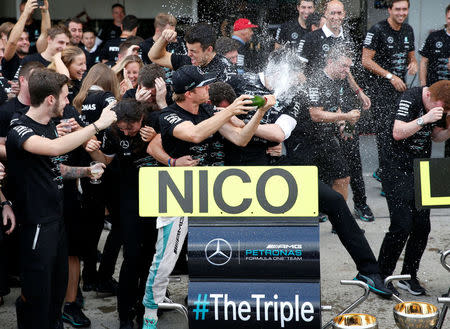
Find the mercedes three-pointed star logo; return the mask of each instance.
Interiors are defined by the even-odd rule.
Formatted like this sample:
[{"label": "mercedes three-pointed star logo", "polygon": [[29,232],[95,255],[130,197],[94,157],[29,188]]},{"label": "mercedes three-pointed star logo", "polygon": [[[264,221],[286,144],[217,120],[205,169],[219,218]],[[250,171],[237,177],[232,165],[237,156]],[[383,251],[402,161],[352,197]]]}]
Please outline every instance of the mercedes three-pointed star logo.
[{"label": "mercedes three-pointed star logo", "polygon": [[218,266],[222,266],[229,262],[232,256],[232,248],[229,242],[221,238],[217,238],[208,242],[205,248],[205,256],[208,262],[213,265]]}]

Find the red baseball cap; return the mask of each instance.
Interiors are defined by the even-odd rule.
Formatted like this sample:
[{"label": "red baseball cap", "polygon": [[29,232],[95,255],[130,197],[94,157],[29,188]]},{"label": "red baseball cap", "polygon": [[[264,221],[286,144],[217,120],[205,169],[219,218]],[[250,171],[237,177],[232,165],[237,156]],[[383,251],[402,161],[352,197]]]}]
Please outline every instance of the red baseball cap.
[{"label": "red baseball cap", "polygon": [[252,24],[250,20],[245,18],[240,18],[234,22],[234,28],[233,26],[234,31],[237,31],[242,30],[248,28],[254,28],[259,26],[257,25]]}]

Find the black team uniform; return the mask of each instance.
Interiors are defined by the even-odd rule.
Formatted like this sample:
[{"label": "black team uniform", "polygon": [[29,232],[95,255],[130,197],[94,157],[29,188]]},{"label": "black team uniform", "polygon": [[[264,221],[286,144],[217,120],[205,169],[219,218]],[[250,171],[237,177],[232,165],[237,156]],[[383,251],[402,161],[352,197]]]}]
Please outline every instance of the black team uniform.
[{"label": "black team uniform", "polygon": [[107,41],[112,39],[119,38],[122,33],[122,29],[121,26],[117,26],[113,23],[111,22],[99,30],[98,36],[103,42],[107,42]]},{"label": "black team uniform", "polygon": [[[177,41],[175,42],[168,43],[166,50],[172,54],[187,55],[187,49],[184,41],[182,37],[177,37]],[[150,38],[149,38],[145,40],[139,45],[142,52],[142,59],[145,65],[146,64],[150,64],[152,63],[148,57],[148,53],[155,42],[151,36]]]},{"label": "black team uniform", "polygon": [[[446,28],[430,33],[426,40],[423,44],[419,51],[420,55],[428,59],[426,85],[430,86],[434,83],[441,80],[450,80],[450,73],[448,69],[448,65],[450,54],[450,35],[446,33]],[[445,141],[445,157],[450,157],[450,141]]]},{"label": "black team uniform", "polygon": [[117,38],[106,41],[102,46],[102,48],[100,52],[100,60],[106,60],[109,62],[116,63],[118,59],[119,49],[120,44],[126,40],[128,38],[118,37]]},{"label": "black team uniform", "polygon": [[[118,170],[116,160],[105,169],[102,179],[102,184],[90,184],[90,179],[82,177],[81,181],[83,192],[82,198],[83,212],[83,217],[88,218],[89,229],[85,231],[85,240],[86,250],[82,275],[83,279],[83,291],[90,291],[98,288],[98,285],[107,281],[111,278],[114,272],[114,268],[121,244],[120,238],[120,234],[118,234],[117,225],[113,225],[112,229],[106,241],[101,263],[97,273],[97,247],[104,224],[104,210],[106,204],[110,212],[113,224],[118,224],[118,188],[113,179]],[[111,92],[106,92],[95,87],[91,87],[82,105],[80,118],[84,125],[88,125],[96,121],[100,116],[103,109],[116,99]],[[83,152],[81,162],[84,166],[88,166],[92,160],[86,152]],[[101,132],[96,136],[99,141],[103,141],[104,132]]]},{"label": "black team uniform", "polygon": [[[403,23],[399,31],[393,30],[386,19],[371,27],[367,34],[363,44],[364,48],[370,49],[376,52],[373,60],[384,69],[404,80],[407,72],[408,60],[408,53],[414,50],[414,35],[412,27],[408,23]],[[396,102],[401,93],[396,90],[388,79],[377,75],[372,78],[370,96],[372,100],[372,113],[377,134],[377,143],[379,155],[380,168],[383,172],[384,159],[388,156],[384,154],[385,145],[388,145],[392,131],[393,118],[395,114],[393,110],[392,104]]]},{"label": "black team uniform", "polygon": [[[263,138],[253,136],[246,147],[240,147],[225,139],[224,141],[225,149],[225,165],[234,166],[259,165],[269,165],[273,159],[266,152],[267,148],[278,145],[278,143],[269,141]],[[261,80],[264,79],[263,75],[248,72],[231,79],[230,84],[235,91],[236,95],[248,94],[249,95],[258,95],[262,96],[274,93],[267,89]],[[278,117],[280,112],[285,105],[283,101],[278,100],[276,104],[265,113],[259,124],[274,123]],[[245,114],[237,116],[245,123],[248,123],[255,113],[255,111],[250,111]]]},{"label": "black team uniform", "polygon": [[348,49],[354,49],[354,43],[351,37],[346,30],[342,29],[340,35],[336,37],[328,28],[325,24],[321,29],[316,30],[306,34],[300,42],[298,47],[298,51],[301,59],[306,63],[305,68],[305,74],[307,77],[312,75],[319,70],[323,69],[326,65],[327,56],[330,50],[337,45],[343,45]]},{"label": "black team uniform", "polygon": [[8,61],[7,62],[5,58],[2,58],[1,64],[2,70],[2,76],[9,80],[18,79],[18,74],[16,77],[16,74],[19,70],[21,63],[22,59],[15,53],[13,57]]},{"label": "black team uniform", "polygon": [[46,125],[39,124],[23,114],[12,126],[7,138],[6,147],[8,157],[9,179],[14,187],[10,191],[16,201],[15,213],[21,224],[21,257],[22,289],[26,302],[20,298],[16,301],[19,322],[24,321],[25,328],[55,328],[57,323],[61,318],[61,308],[66,292],[68,274],[67,249],[66,235],[63,218],[63,182],[59,166],[61,158],[31,154],[22,148],[23,143],[32,136],[37,135],[52,139],[58,138],[55,124],[51,121]]},{"label": "black team uniform", "polygon": [[[120,231],[122,235],[124,260],[120,269],[118,299],[118,310],[121,323],[132,321],[135,315],[138,323],[142,322],[144,311],[142,300],[144,295],[146,282],[149,270],[155,251],[157,232],[155,224],[155,218],[145,218],[139,216],[138,191],[139,168],[143,167],[158,166],[158,162],[146,152],[148,143],[143,141],[139,133],[133,137],[124,135],[117,127],[111,127],[105,131],[101,150],[105,155],[117,158],[120,169],[119,183],[120,209]],[[159,112],[146,112],[142,125],[152,126],[159,133]]]},{"label": "black team uniform", "polygon": [[46,68],[51,62],[43,58],[40,53],[36,53],[29,55],[25,56],[22,60],[19,61],[19,65],[16,67],[16,71],[13,73],[13,77],[9,79],[18,79],[19,77],[19,72],[23,65],[24,65],[29,62],[38,62],[42,63]]},{"label": "black team uniform", "polygon": [[296,19],[288,22],[284,23],[277,29],[275,39],[278,44],[281,44],[298,53],[300,50],[299,48],[300,42],[307,33],[312,31],[302,27],[299,23],[297,17]]},{"label": "black team uniform", "polygon": [[[204,66],[199,67],[203,72],[213,74],[215,75],[217,81],[221,81],[225,82],[227,81],[237,74],[231,63],[223,56],[217,53],[210,62]],[[185,65],[192,65],[190,57],[185,55],[171,54],[171,63],[174,71]]]},{"label": "black team uniform", "polygon": [[420,56],[428,58],[427,75],[427,86],[430,86],[436,82],[442,80],[449,80],[450,76],[448,68],[448,64],[450,55],[450,35],[446,31],[446,29],[442,29],[437,31],[431,32],[419,50]]},{"label": "black team uniform", "polygon": [[21,103],[17,97],[15,97],[8,101],[0,107],[0,137],[6,137],[9,131],[11,121],[16,113],[21,112],[25,113],[28,106]]},{"label": "black team uniform", "polygon": [[195,125],[213,116],[215,112],[214,106],[206,104],[200,104],[198,114],[193,114],[185,110],[174,102],[162,111],[160,118],[162,145],[165,151],[173,158],[178,158],[187,155],[191,155],[193,159],[200,159],[198,166],[219,166],[224,165],[223,143],[222,136],[217,132],[198,144],[192,143],[186,141],[180,140],[173,136],[173,129],[179,124],[185,121],[190,121]]},{"label": "black team uniform", "polygon": [[309,115],[305,122],[309,127],[305,136],[307,138],[308,152],[314,165],[318,166],[319,172],[319,178],[326,183],[332,184],[334,180],[349,176],[349,169],[342,149],[339,142],[339,127],[334,123],[325,123],[313,122],[309,114],[309,107],[322,107],[324,111],[332,112],[336,112],[341,108],[343,101],[344,86],[348,83],[344,80],[334,80],[328,77],[325,72],[322,70],[310,78],[307,88],[309,101],[308,106],[303,110]]},{"label": "black team uniform", "polygon": [[[392,274],[401,253],[406,244],[405,255],[401,274],[410,274],[413,280],[416,279],[420,261],[427,244],[428,237],[430,230],[430,210],[417,210],[415,205],[414,192],[414,177],[413,162],[414,158],[429,158],[431,154],[431,136],[434,124],[425,124],[422,129],[408,138],[398,141],[393,140],[391,128],[390,141],[385,161],[387,170],[383,172],[384,177],[382,183],[386,196],[391,222],[389,229],[385,236],[380,250],[379,261],[381,272],[385,277]],[[396,109],[395,120],[409,122],[426,114],[422,99],[423,87],[415,87],[403,93],[399,99]]]},{"label": "black team uniform", "polygon": [[[347,30],[342,29],[340,35],[336,37],[328,28],[325,24],[321,29],[305,34],[298,47],[299,54],[302,60],[306,63],[305,68],[305,76],[311,77],[322,71],[326,64],[328,53],[333,47],[342,46],[351,50],[356,48],[353,40]],[[342,149],[345,159],[352,159],[352,165],[347,167],[347,172],[351,179],[351,186],[355,203],[358,209],[367,208],[363,213],[371,212],[366,203],[366,196],[364,182],[362,175],[362,170],[359,147],[359,137],[355,133],[354,140],[342,143],[344,146]],[[342,88],[339,92],[340,97],[344,104],[354,100],[355,96],[346,80],[340,83]],[[322,76],[318,81],[313,81],[313,84],[317,84],[317,88],[327,88],[321,85]],[[355,109],[355,107],[346,109],[342,108],[343,111]],[[325,81],[331,80],[325,77]],[[363,217],[359,217],[364,220]]]}]

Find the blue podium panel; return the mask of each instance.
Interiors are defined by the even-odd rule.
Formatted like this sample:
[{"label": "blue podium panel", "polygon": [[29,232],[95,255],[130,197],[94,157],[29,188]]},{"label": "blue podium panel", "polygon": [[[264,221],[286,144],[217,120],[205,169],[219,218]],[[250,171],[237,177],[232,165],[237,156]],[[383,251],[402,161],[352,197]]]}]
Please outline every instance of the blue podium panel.
[{"label": "blue podium panel", "polygon": [[188,251],[189,265],[189,278],[231,278],[235,280],[246,279],[303,280],[308,281],[320,278],[320,259],[319,226],[283,226],[279,223],[265,226],[251,226],[252,220],[246,220],[247,226],[208,226],[189,225]]},{"label": "blue podium panel", "polygon": [[253,329],[298,328],[306,329],[311,328],[317,329],[321,327],[320,301],[320,282],[305,283],[281,282],[209,282],[205,281],[199,282],[190,281],[189,286],[188,302],[189,306],[189,322],[190,328],[201,329],[224,329],[237,328],[242,329],[249,328]]}]

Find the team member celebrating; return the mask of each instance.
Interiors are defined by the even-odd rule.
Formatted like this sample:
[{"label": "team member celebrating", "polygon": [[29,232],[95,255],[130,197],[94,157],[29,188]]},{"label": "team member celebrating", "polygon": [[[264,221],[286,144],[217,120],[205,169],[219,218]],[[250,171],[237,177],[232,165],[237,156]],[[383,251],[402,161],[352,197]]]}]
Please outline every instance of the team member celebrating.
[{"label": "team member celebrating", "polygon": [[107,108],[95,123],[58,139],[56,128],[51,118],[62,116],[63,110],[68,101],[67,77],[46,69],[36,69],[29,78],[29,85],[31,106],[28,112],[15,121],[8,135],[6,144],[8,159],[9,177],[14,187],[12,192],[17,198],[17,216],[22,222],[21,234],[22,292],[16,303],[19,328],[59,328],[61,319],[61,309],[66,290],[67,278],[67,248],[62,211],[62,178],[72,178],[90,175],[90,170],[69,167],[60,165],[59,156],[74,149],[91,138],[96,132],[106,128],[115,121],[116,115]]},{"label": "team member celebrating", "polygon": [[[242,128],[235,127],[228,121],[235,115],[244,113],[253,108],[247,105],[251,103],[249,95],[243,95],[236,99],[231,105],[214,115],[211,106],[204,104],[209,100],[208,85],[214,80],[213,75],[205,75],[197,68],[193,66],[184,66],[173,74],[174,103],[162,112],[160,118],[162,145],[171,158],[158,158],[172,166],[177,166],[177,158],[188,155],[197,160],[190,165],[211,165],[223,163],[223,158],[214,151],[215,143],[218,137],[216,133],[218,131],[226,138],[242,146],[246,145],[258,126],[259,122],[266,111],[275,104],[275,97],[266,95],[267,100],[266,105],[258,110],[251,120]],[[147,281],[146,293],[143,302],[145,308],[144,329],[156,328],[158,303],[163,301],[168,283],[168,278],[180,254],[181,248],[174,249],[174,244],[182,245],[187,233],[187,217],[157,217],[158,237],[157,248]]]},{"label": "team member celebrating", "polygon": [[[115,108],[117,116],[117,124],[106,132],[102,142],[91,140],[86,147],[93,159],[108,164],[117,156],[120,168],[120,225],[124,247],[124,260],[121,267],[119,281],[118,308],[121,329],[128,329],[133,327],[132,321],[136,314],[137,322],[142,324],[143,308],[140,302],[143,296],[145,284],[152,257],[154,253],[157,232],[155,228],[154,218],[140,218],[138,210],[138,178],[139,168],[149,166],[157,166],[157,161],[146,153],[148,142],[155,133],[154,129],[152,136],[146,135],[145,142],[141,136],[143,127],[147,126],[159,131],[158,122],[159,113],[146,111],[143,105],[134,99],[128,99],[120,101]],[[101,150],[98,149],[102,143]]]},{"label": "team member celebrating", "polygon": [[176,70],[185,65],[194,65],[200,67],[204,73],[214,73],[217,80],[226,81],[236,74],[230,62],[224,57],[216,53],[214,49],[216,40],[216,36],[214,28],[208,24],[204,23],[198,23],[187,31],[185,37],[186,44],[188,51],[188,55],[180,55],[171,53],[166,50],[168,43],[176,41],[177,33],[171,29],[167,29],[163,31],[160,37],[149,51],[148,56],[152,62],[172,70]]},{"label": "team member celebrating", "polygon": [[450,130],[447,124],[446,129],[433,125],[450,111],[450,81],[445,80],[437,82],[429,87],[415,87],[402,94],[398,101],[393,129],[387,150],[386,164],[382,184],[385,192],[388,205],[391,223],[388,231],[385,236],[380,250],[379,261],[380,268],[384,277],[392,274],[401,253],[406,243],[405,255],[401,273],[411,275],[411,280],[400,280],[397,286],[415,295],[422,295],[426,292],[418,280],[417,274],[421,258],[426,247],[430,228],[430,210],[418,210],[415,205],[414,190],[414,176],[413,163],[415,158],[429,158],[431,154],[431,141],[440,142],[450,139]]},{"label": "team member celebrating", "polygon": [[398,98],[406,89],[405,79],[406,73],[414,76],[417,72],[417,62],[415,58],[414,45],[414,35],[412,27],[405,22],[409,11],[409,0],[393,0],[389,2],[388,11],[389,15],[388,19],[375,24],[368,32],[363,45],[362,60],[362,65],[368,70],[375,75],[372,87],[372,96],[374,103],[372,114],[373,114],[376,127],[378,152],[379,161],[382,175],[383,166],[386,156],[384,153],[384,146],[387,145],[390,137],[390,126],[394,113],[392,106],[392,102]]},{"label": "team member celebrating", "polygon": [[310,14],[314,13],[315,9],[315,0],[299,0],[297,5],[298,17],[297,19],[284,23],[277,29],[276,35],[275,40],[276,38],[275,48],[279,48],[280,46],[285,45],[294,50],[298,51],[299,42],[303,39],[303,36],[312,30],[307,29],[306,20]]}]

